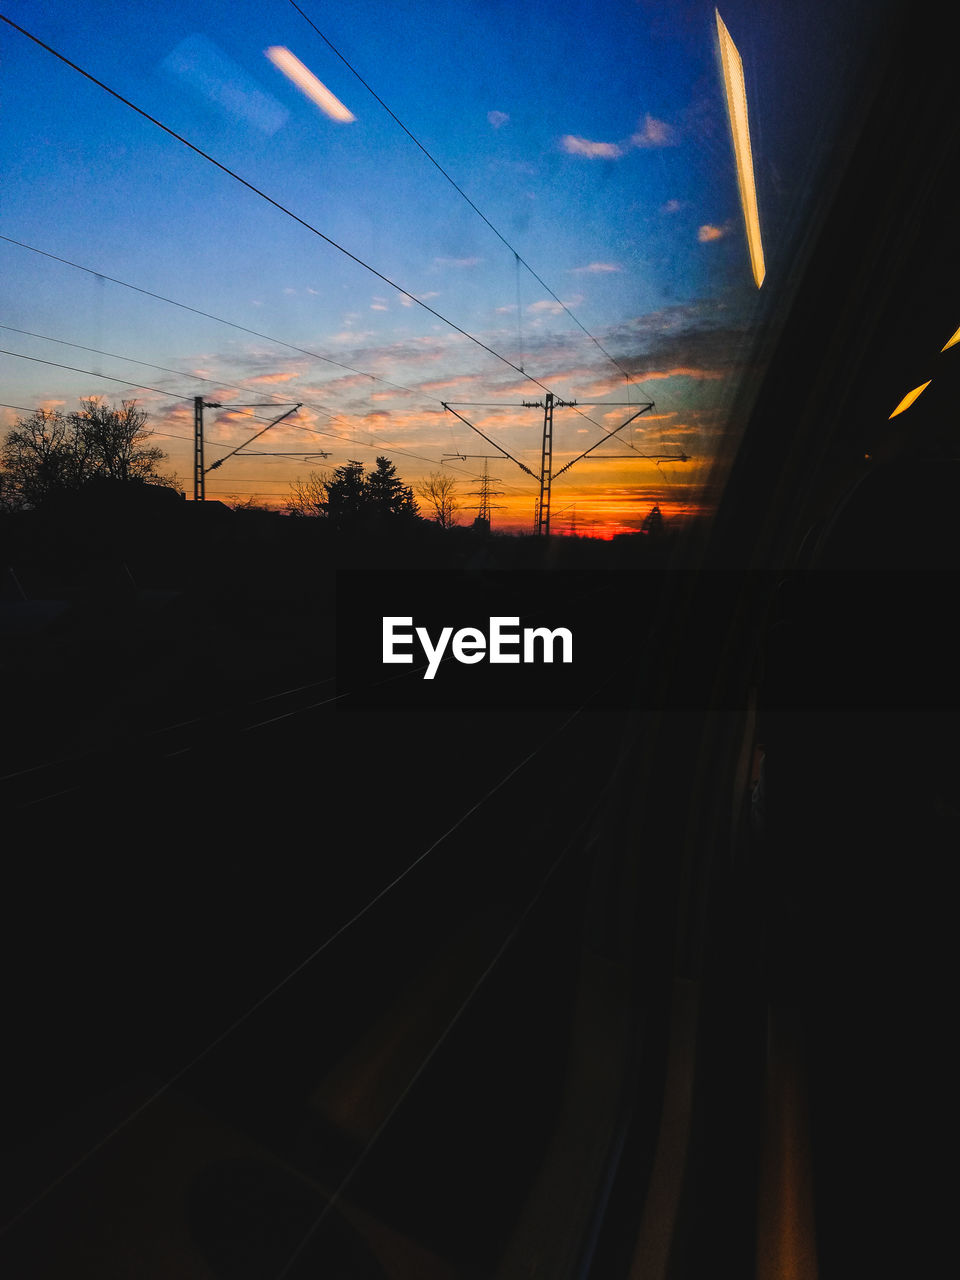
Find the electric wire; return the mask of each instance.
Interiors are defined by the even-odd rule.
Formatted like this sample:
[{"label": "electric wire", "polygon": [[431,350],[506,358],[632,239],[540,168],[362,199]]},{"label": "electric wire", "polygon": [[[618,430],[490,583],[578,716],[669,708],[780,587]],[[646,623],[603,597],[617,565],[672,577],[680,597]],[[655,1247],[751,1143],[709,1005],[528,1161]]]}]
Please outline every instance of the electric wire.
[{"label": "electric wire", "polygon": [[99,373],[53,361],[0,348],[0,355],[6,355],[17,358],[95,377],[117,382],[136,389],[149,391],[181,401],[188,399],[175,393],[145,384],[141,384],[112,375]]},{"label": "electric wire", "polygon": [[[327,357],[235,323],[229,320],[199,310],[188,305],[141,288],[119,279],[104,274],[15,239],[0,235],[0,240],[52,259],[62,264],[194,313],[203,317],[275,343],[315,359],[327,361]],[[113,358],[176,374],[219,387],[249,391],[249,387],[243,387],[180,370],[175,370],[146,361],[40,334],[0,324],[0,329],[6,330]],[[368,448],[377,448],[382,452],[408,456],[419,461],[425,461],[434,466],[439,465],[435,460],[397,446],[370,445],[369,443],[340,436],[335,433],[323,432],[318,428],[308,428],[300,424],[287,424],[299,430],[310,430],[347,444]],[[336,361],[330,361],[340,367],[398,390],[419,396],[442,406],[443,401],[373,374]],[[303,401],[305,406],[323,413],[333,420],[343,416],[327,407],[311,401]],[[473,480],[480,478],[470,472],[454,467],[453,469]],[[22,406],[4,406],[30,413],[35,411]],[[128,384],[146,390],[161,390],[134,383]],[[88,370],[75,370],[94,376],[104,376]],[[5,352],[16,357],[20,353]],[[173,395],[162,390],[160,394]],[[171,435],[159,431],[155,434]],[[188,437],[170,437],[184,439]],[[73,367],[59,366],[68,369]]]},{"label": "electric wire", "polygon": [[[0,18],[31,41],[183,145],[360,266],[462,336],[547,393],[551,390],[542,381],[529,373],[485,342],[460,326],[337,242],[283,204],[143,109],[1,12]],[[595,420],[577,410],[582,417],[599,427]]]},{"label": "electric wire", "polygon": [[[97,378],[103,378],[142,390],[150,391],[181,402],[187,402],[191,397],[185,396],[146,384],[140,384],[112,375],[104,374],[93,371],[0,348],[0,355],[6,355]],[[358,447],[374,449],[380,453],[406,456],[435,465],[439,465],[435,460],[402,448],[357,440],[315,427],[310,427],[296,423],[287,423],[288,427],[333,439],[343,444]],[[252,412],[243,411],[242,416],[258,421],[270,421]],[[157,430],[155,434],[181,439],[190,439],[187,437],[178,436]],[[241,413],[240,409],[230,410],[229,406],[223,406],[227,412]],[[232,448],[232,446],[210,441],[218,447]],[[12,408],[21,408],[26,412],[36,412],[17,406],[4,406]],[[475,478],[470,472],[461,472],[471,478]],[[217,383],[221,386],[228,386],[231,384]],[[58,339],[47,339],[56,342],[62,341]],[[323,412],[330,414],[330,410],[324,409]],[[84,350],[95,351],[92,347]],[[196,375],[186,374],[188,378]],[[316,406],[306,405],[312,409]],[[97,352],[106,355],[111,353]],[[246,391],[250,388],[240,388]],[[122,359],[127,357],[116,357]],[[150,366],[156,368],[160,366]]]},{"label": "electric wire", "polygon": [[[415,389],[385,379],[380,376],[333,359],[329,357],[256,330],[151,291],[62,257],[37,247],[4,235],[0,235],[0,240],[93,276],[179,308],[234,329],[262,339],[317,360],[333,364],[338,367],[408,394],[419,396],[433,403],[443,405],[443,401]],[[229,387],[236,385],[212,380],[202,379],[198,375],[165,369],[165,367],[89,347],[81,347],[81,349],[119,359],[126,360],[169,372],[179,372],[184,376],[203,381],[211,381],[213,385]],[[332,418],[340,416],[328,408],[312,402],[304,402],[309,407],[325,413]],[[435,461],[397,447],[391,452],[400,453],[436,465]],[[81,346],[43,335],[31,334],[37,337],[71,346]],[[592,418],[577,409],[578,413],[600,429],[606,430]],[[373,447],[363,442],[347,440],[347,443],[359,445],[363,447]],[[30,331],[18,330],[8,326],[0,327],[29,335]],[[462,473],[473,479],[480,478],[466,472]],[[628,446],[638,452],[631,442],[627,441]],[[290,424],[305,430],[300,424]],[[19,406],[5,406],[15,408]]]},{"label": "electric wire", "polygon": [[[0,240],[101,279],[229,327],[347,371],[383,384],[397,390],[416,395],[422,394],[413,389],[391,381],[328,356],[296,345],[230,320],[109,275],[11,237],[0,235]],[[423,399],[433,399],[425,395]]]},{"label": "electric wire", "polygon": [[462,336],[545,391],[550,390],[535,377],[526,373],[505,356],[413,294],[303,218],[248,180],[120,93],[5,15],[0,13],[1,19],[34,43],[188,149],[335,249]]},{"label": "electric wire", "polygon": [[[526,373],[522,366],[516,364],[474,335],[465,330],[430,306],[421,299],[410,293],[371,265],[352,253],[344,247],[281,203],[228,167],[220,162],[158,119],[138,106],[89,72],[84,69],[48,44],[15,22],[4,14],[0,14],[0,18],[9,25],[50,54],[123,104],[208,162],[264,200],[317,236],[390,286],[425,310],[462,336],[466,338],[522,376],[545,391],[549,390],[544,383],[532,375]],[[605,430],[596,420],[585,414],[580,409],[575,410],[580,416],[589,421],[600,429]],[[552,293],[549,288],[525,262],[523,263],[546,289]],[[522,260],[519,255],[505,239],[504,244],[513,251],[518,262]],[[628,447],[639,453],[631,442],[627,441]],[[102,275],[102,273],[94,272],[100,279],[109,278]],[[13,243],[23,243],[15,241],[8,237],[1,237]],[[130,385],[143,388],[143,384],[126,383]],[[114,378],[110,379],[120,382],[125,382],[125,380]],[[477,209],[478,214],[487,221],[483,214]],[[337,364],[341,367],[346,367],[337,362],[330,361]],[[588,333],[592,340],[596,342],[595,338]],[[376,447],[368,444],[363,447]],[[503,239],[499,232],[495,233]],[[160,390],[155,388],[147,388],[153,390]],[[110,378],[110,375],[101,375]],[[6,353],[14,355],[19,353]],[[328,359],[321,356],[320,359]],[[403,389],[409,391],[409,387]],[[53,257],[56,255],[45,255]],[[495,232],[497,228],[492,228]],[[30,359],[32,357],[22,357]],[[354,372],[363,372],[354,370]],[[187,308],[193,310],[197,309]]]},{"label": "electric wire", "polygon": [[629,373],[602,345],[570,309],[530,265],[411,131],[399,118],[344,56],[320,30],[295,0],[288,0],[292,6],[380,105],[442,175],[514,256],[518,265],[522,264],[611,363],[616,367],[629,383],[638,385]]},{"label": "electric wire", "polygon": [[[57,262],[61,264],[197,315],[317,360],[333,364],[342,369],[370,379],[390,388],[420,397],[434,404],[443,405],[443,401],[437,398],[369,372],[336,360],[324,355],[250,328],[225,318],[151,291],[13,238],[0,234],[0,240]],[[403,449],[398,446],[385,451],[404,454],[418,460],[437,465],[436,461]],[[304,402],[307,407],[320,410],[332,417],[340,416],[329,409],[314,402]],[[366,447],[375,447],[364,443],[314,429],[335,439],[344,439],[346,443]],[[113,357],[160,369],[164,367],[117,355]],[[95,348],[83,347],[82,349],[109,357],[114,354]],[[199,375],[170,370],[192,379],[199,379]],[[48,341],[64,342],[44,335],[33,334]],[[35,411],[22,406],[4,406],[29,412]],[[235,384],[214,381],[214,385],[230,387]],[[479,478],[471,473],[462,472],[473,480]],[[290,424],[302,430],[309,430],[300,424]],[[31,331],[12,330],[16,332],[27,333]],[[91,371],[82,371],[98,376]],[[80,345],[70,343],[64,345]]]}]

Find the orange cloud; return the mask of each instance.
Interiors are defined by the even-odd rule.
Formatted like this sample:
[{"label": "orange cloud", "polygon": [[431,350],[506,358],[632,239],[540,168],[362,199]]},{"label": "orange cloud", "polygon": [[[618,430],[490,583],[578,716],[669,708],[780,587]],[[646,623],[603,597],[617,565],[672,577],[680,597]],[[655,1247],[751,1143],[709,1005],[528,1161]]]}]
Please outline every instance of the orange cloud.
[{"label": "orange cloud", "polygon": [[684,367],[676,367],[667,370],[651,371],[644,371],[642,375],[642,381],[662,380],[674,377],[688,377],[699,380],[721,380],[726,376],[722,371]]},{"label": "orange cloud", "polygon": [[260,375],[247,379],[248,383],[260,385],[284,383],[294,379],[300,377],[299,372],[277,372],[279,373]]},{"label": "orange cloud", "polygon": [[472,375],[462,375],[443,380],[421,383],[419,389],[424,392],[432,392],[460,387],[471,387],[477,379]]}]

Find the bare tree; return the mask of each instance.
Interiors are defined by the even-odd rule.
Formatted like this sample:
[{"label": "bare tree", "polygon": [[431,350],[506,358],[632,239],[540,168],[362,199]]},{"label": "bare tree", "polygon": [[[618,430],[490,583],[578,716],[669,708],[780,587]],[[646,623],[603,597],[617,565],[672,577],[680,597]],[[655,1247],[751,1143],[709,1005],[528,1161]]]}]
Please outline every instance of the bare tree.
[{"label": "bare tree", "polygon": [[302,516],[321,516],[326,515],[330,477],[326,472],[311,472],[306,479],[297,478],[290,485],[291,495],[287,503],[287,510],[292,514]]},{"label": "bare tree", "polygon": [[455,496],[456,481],[448,474],[441,471],[432,473],[416,485],[416,492],[433,512],[433,518],[444,530],[458,524],[456,513],[461,507]]},{"label": "bare tree", "polygon": [[38,409],[27,418],[18,418],[16,426],[7,433],[0,449],[0,461],[4,474],[4,490],[10,503],[14,505],[34,506],[56,491],[76,487],[77,471],[70,420],[58,410]]},{"label": "bare tree", "polygon": [[81,409],[74,417],[78,439],[82,440],[89,468],[96,475],[115,480],[148,483],[166,483],[166,479],[157,472],[157,466],[166,456],[163,450],[149,443],[151,432],[146,426],[147,413],[136,407],[136,401],[122,401],[119,410],[98,399],[81,400]]},{"label": "bare tree", "polygon": [[148,483],[180,488],[176,478],[161,474],[156,468],[167,456],[161,449],[151,444],[146,412],[137,408],[135,401],[123,401],[119,410],[98,399],[81,400],[81,410],[71,414],[41,409],[19,419],[0,444],[0,467],[6,504],[30,508],[59,492],[77,491],[90,481],[101,478],[130,483]]}]

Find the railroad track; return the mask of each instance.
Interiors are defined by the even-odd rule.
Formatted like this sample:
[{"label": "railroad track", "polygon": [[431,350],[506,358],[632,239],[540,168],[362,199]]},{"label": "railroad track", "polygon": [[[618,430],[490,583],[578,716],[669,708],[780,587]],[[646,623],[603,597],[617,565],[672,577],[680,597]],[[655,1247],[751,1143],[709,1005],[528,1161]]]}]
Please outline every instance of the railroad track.
[{"label": "railroad track", "polygon": [[336,692],[336,679],[333,675],[155,727],[113,736],[90,750],[40,762],[0,775],[0,802],[6,810],[27,809],[74,794],[102,780],[105,766],[115,769],[119,761],[141,768],[206,748],[219,739],[275,724],[335,703],[341,695]]}]

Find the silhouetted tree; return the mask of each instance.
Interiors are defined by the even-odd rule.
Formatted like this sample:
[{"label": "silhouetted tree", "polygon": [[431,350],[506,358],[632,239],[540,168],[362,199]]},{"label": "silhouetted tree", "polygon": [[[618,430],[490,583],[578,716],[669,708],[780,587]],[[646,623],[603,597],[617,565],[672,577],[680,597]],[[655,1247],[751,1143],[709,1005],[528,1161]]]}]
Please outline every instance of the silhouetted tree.
[{"label": "silhouetted tree", "polygon": [[32,508],[57,493],[76,491],[94,479],[106,479],[128,483],[146,483],[178,487],[176,479],[159,473],[158,466],[167,457],[163,450],[151,444],[146,412],[136,407],[136,401],[123,401],[118,409],[98,399],[82,400],[80,410],[70,414],[39,409],[27,417],[19,418],[0,445],[0,466],[7,503]]},{"label": "silhouetted tree", "polygon": [[0,449],[0,462],[4,475],[4,489],[13,505],[35,506],[54,493],[68,489],[78,488],[84,477],[84,460],[76,438],[75,423],[58,410],[50,411],[39,409],[28,417],[18,418],[16,426],[8,432]]},{"label": "silhouetted tree", "polygon": [[88,468],[96,475],[125,482],[168,483],[167,479],[158,473],[157,467],[166,457],[164,451],[150,442],[151,432],[147,425],[147,412],[136,407],[136,401],[122,401],[119,409],[96,399],[81,400],[81,411],[74,416],[78,438],[82,440]]},{"label": "silhouetted tree", "polygon": [[366,499],[367,507],[376,523],[399,520],[410,521],[419,514],[412,489],[404,484],[397,474],[395,464],[385,457],[379,456],[376,460],[375,469],[366,480]]},{"label": "silhouetted tree", "polygon": [[330,478],[326,472],[311,472],[305,480],[298,477],[291,485],[291,496],[287,503],[287,509],[291,515],[316,517],[326,515],[327,505],[327,490]]},{"label": "silhouetted tree", "polygon": [[298,514],[320,516],[340,530],[355,532],[364,529],[382,529],[384,525],[415,520],[419,515],[412,488],[403,484],[393,464],[386,457],[377,457],[375,469],[367,476],[362,462],[354,460],[336,468],[331,474],[313,473],[304,481],[299,479],[292,484],[288,509]]},{"label": "silhouetted tree", "polygon": [[428,505],[433,512],[433,519],[441,528],[446,529],[458,524],[456,514],[460,506],[455,497],[456,481],[448,474],[441,471],[432,473],[416,486],[416,492]]},{"label": "silhouetted tree", "polygon": [[366,488],[363,463],[350,459],[347,464],[337,467],[327,483],[326,518],[339,529],[354,530],[359,526],[366,508]]}]

